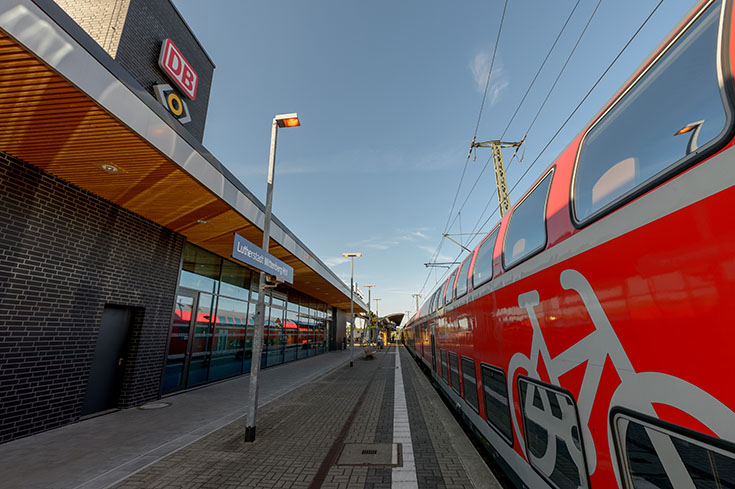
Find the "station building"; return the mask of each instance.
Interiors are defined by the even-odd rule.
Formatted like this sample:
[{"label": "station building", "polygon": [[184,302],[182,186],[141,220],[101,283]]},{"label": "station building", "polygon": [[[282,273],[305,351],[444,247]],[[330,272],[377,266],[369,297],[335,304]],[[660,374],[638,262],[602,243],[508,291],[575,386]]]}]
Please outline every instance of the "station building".
[{"label": "station building", "polygon": [[[234,235],[261,244],[265,206],[202,145],[214,64],[170,0],[0,0],[0,443],[33,434],[114,409],[130,407],[206,383],[249,372],[258,271],[233,257]],[[350,307],[350,289],[276,217],[272,218],[270,254],[293,269],[293,283],[277,283],[267,291],[266,329],[262,365],[267,367],[341,348]],[[363,301],[356,300],[356,313],[367,309]]]}]

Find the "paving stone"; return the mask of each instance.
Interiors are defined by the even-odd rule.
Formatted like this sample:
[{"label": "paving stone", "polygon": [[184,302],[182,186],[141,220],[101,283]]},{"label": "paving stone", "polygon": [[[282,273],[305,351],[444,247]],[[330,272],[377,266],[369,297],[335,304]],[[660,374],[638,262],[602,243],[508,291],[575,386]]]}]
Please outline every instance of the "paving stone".
[{"label": "paving stone", "polygon": [[310,488],[317,476],[325,489],[381,489],[417,487],[422,488],[471,488],[472,484],[440,421],[432,411],[421,406],[437,395],[406,351],[402,347],[401,360],[409,429],[404,434],[403,460],[415,460],[415,472],[389,466],[334,465],[345,443],[393,443],[394,410],[395,350],[394,346],[376,354],[374,360],[357,359],[353,368],[346,366],[299,388],[270,403],[259,411],[257,439],[254,443],[243,443],[245,420],[241,418],[135,474],[113,487],[121,489],[189,488],[193,489],[224,488]]}]

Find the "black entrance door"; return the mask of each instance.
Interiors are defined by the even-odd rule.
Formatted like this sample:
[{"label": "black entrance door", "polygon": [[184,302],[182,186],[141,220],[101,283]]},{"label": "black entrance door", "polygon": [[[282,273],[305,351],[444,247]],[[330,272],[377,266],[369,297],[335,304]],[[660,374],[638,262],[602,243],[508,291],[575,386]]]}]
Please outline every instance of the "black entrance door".
[{"label": "black entrance door", "polygon": [[128,308],[112,306],[105,306],[98,335],[89,377],[81,414],[86,415],[116,407],[120,391],[128,341],[132,320],[132,311]]}]

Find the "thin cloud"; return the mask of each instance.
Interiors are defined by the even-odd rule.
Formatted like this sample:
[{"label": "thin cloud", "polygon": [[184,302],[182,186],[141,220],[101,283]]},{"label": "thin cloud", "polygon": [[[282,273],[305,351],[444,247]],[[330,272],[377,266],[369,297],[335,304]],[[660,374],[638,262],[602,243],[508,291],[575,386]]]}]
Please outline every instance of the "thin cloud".
[{"label": "thin cloud", "polygon": [[391,245],[390,247],[387,243],[369,243],[371,244],[367,244],[363,245],[364,247],[372,249],[381,250],[385,250],[390,249]]},{"label": "thin cloud", "polygon": [[[470,69],[478,91],[484,93],[491,62],[491,56],[489,51],[483,51],[476,54],[470,63]],[[510,84],[502,64],[500,58],[496,55],[493,71],[488,89],[488,99],[491,105],[499,100],[502,93]]]},{"label": "thin cloud", "polygon": [[484,92],[485,85],[487,81],[487,77],[490,67],[490,52],[481,52],[476,54],[470,64],[470,68],[477,88],[481,93]]},{"label": "thin cloud", "polygon": [[339,256],[341,257],[331,257],[323,259],[324,263],[331,268],[333,268],[337,266],[348,262],[350,258],[343,257]]},{"label": "thin cloud", "polygon": [[[439,147],[430,147],[423,151],[418,153],[414,151],[408,152],[396,150],[382,150],[371,148],[356,148],[320,158],[312,158],[284,159],[279,161],[277,171],[278,175],[291,178],[309,174],[333,174],[335,170],[344,171],[346,162],[350,162],[350,171],[356,174],[389,174],[414,170],[429,172],[455,167],[459,157],[467,154],[466,141],[456,141],[450,144]],[[237,161],[230,166],[235,169],[236,176],[245,181],[255,178],[265,177],[268,167],[261,162],[247,161]]]},{"label": "thin cloud", "polygon": [[[426,252],[429,257],[433,257],[436,250],[434,247],[425,245],[419,245],[418,248]],[[453,261],[455,257],[440,254],[436,257],[435,261],[440,262],[444,262]]]},{"label": "thin cloud", "polygon": [[398,241],[415,241],[418,239],[424,240],[428,240],[430,238],[424,232],[430,231],[430,229],[425,227],[419,228],[400,228],[395,231],[394,236],[398,236]]}]

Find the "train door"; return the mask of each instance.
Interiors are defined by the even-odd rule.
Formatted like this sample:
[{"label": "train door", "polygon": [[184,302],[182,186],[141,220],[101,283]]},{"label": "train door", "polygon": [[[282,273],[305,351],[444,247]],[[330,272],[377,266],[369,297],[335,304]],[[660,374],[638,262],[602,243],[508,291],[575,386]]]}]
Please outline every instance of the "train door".
[{"label": "train door", "polygon": [[431,359],[432,369],[435,374],[437,370],[436,355],[435,332],[434,324],[432,322],[431,329],[431,334],[430,338],[431,346]]}]

